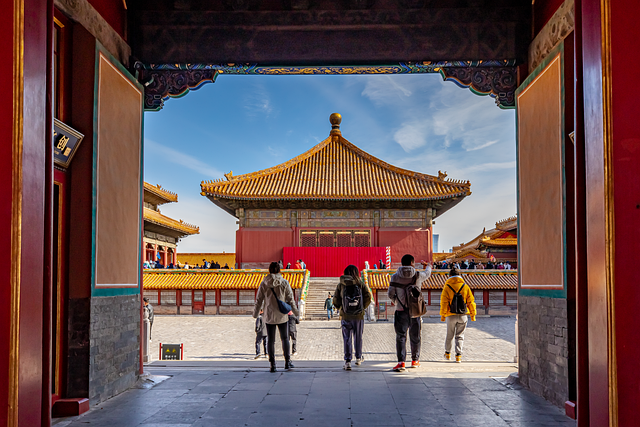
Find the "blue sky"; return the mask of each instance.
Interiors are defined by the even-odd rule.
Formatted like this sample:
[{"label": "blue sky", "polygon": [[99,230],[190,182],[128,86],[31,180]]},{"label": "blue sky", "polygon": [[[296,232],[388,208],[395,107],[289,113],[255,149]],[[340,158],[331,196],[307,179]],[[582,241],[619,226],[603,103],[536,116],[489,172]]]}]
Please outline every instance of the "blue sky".
[{"label": "blue sky", "polygon": [[178,252],[235,252],[236,219],[220,209],[199,194],[201,181],[220,178],[231,170],[237,175],[267,168],[286,161],[302,153],[328,137],[330,130],[329,115],[335,111],[343,115],[341,127],[343,137],[370,154],[396,166],[433,175],[445,170],[449,178],[471,181],[472,195],[435,220],[434,233],[440,235],[440,251],[447,251],[453,246],[472,239],[485,228],[494,228],[495,222],[516,214],[515,127],[515,110],[500,110],[491,97],[476,95],[449,82],[443,82],[439,74],[332,76],[243,76],[222,74],[216,81],[179,99],[168,99],[161,112],[145,112],[145,139],[144,180],[152,184],[159,184],[179,195],[179,202],[162,206],[161,213],[200,226],[200,234],[185,238],[179,243]]}]

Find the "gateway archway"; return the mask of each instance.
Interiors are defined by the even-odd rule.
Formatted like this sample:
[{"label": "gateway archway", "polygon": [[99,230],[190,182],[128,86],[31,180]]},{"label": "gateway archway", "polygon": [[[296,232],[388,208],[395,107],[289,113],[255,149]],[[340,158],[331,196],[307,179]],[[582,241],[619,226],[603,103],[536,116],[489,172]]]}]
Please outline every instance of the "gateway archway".
[{"label": "gateway archway", "polygon": [[[556,143],[554,163],[561,157],[566,169],[574,158],[574,182],[564,180],[559,191],[554,173],[554,198],[561,193],[563,202],[553,207],[552,225],[562,223],[562,237],[555,250],[564,255],[554,277],[531,276],[534,282],[524,284],[533,306],[543,305],[548,313],[537,318],[538,323],[549,322],[553,313],[577,321],[577,332],[577,391],[580,422],[601,425],[632,424],[638,371],[632,368],[639,348],[616,338],[633,334],[631,314],[616,309],[616,301],[637,295],[631,270],[632,242],[637,241],[636,150],[637,131],[627,117],[637,109],[635,91],[616,91],[631,75],[633,52],[635,6],[588,0],[572,2],[537,1],[533,8],[526,1],[510,7],[462,2],[449,7],[438,2],[325,2],[323,8],[312,2],[215,2],[209,11],[189,2],[142,2],[131,5],[115,1],[56,2],[57,7],[72,20],[59,24],[73,30],[70,47],[73,57],[70,125],[86,136],[71,164],[70,249],[76,268],[69,270],[69,353],[73,360],[66,375],[67,388],[101,401],[134,380],[141,367],[136,361],[138,335],[100,335],[107,346],[123,338],[121,349],[129,355],[125,379],[118,382],[95,365],[98,313],[114,309],[132,324],[139,322],[140,279],[131,272],[113,276],[100,245],[123,247],[122,259],[140,257],[140,241],[127,240],[138,226],[122,221],[130,231],[110,233],[109,224],[119,222],[105,206],[117,203],[132,213],[141,204],[134,198],[117,200],[108,183],[110,166],[135,183],[139,165],[116,162],[124,151],[129,159],[139,158],[139,130],[127,127],[139,116],[143,90],[127,72],[133,45],[133,56],[147,64],[221,63],[230,59],[244,63],[397,63],[403,61],[438,61],[453,58],[515,58],[521,66],[521,103],[536,98],[541,102],[521,106],[521,112],[552,99],[563,101],[528,118],[528,125],[556,127],[575,116],[573,145]],[[12,133],[12,156],[5,157],[5,197],[2,250],[12,262],[5,278],[3,337],[10,351],[3,364],[2,415],[11,425],[48,423],[51,388],[52,248],[53,149],[49,144],[53,132],[54,98],[53,80],[53,6],[24,0],[11,3],[12,23],[1,30],[5,40],[14,40],[0,48],[14,62],[1,81],[3,93],[12,93],[13,108],[3,110],[0,120]],[[543,376],[542,382],[529,384],[541,394],[551,396],[557,391],[544,389],[555,380]],[[566,42],[558,64],[553,47],[561,40]],[[554,343],[546,351],[565,354]],[[575,76],[559,81],[560,77],[575,69]],[[557,286],[561,275],[567,299]],[[192,42],[205,51],[189,51]],[[572,86],[575,80],[576,94],[565,96]],[[129,112],[126,122],[119,119],[123,111]],[[120,324],[106,330],[120,333]],[[207,51],[220,53],[221,57],[207,56]],[[283,35],[296,42],[281,43]],[[569,37],[575,21],[575,38]]]}]

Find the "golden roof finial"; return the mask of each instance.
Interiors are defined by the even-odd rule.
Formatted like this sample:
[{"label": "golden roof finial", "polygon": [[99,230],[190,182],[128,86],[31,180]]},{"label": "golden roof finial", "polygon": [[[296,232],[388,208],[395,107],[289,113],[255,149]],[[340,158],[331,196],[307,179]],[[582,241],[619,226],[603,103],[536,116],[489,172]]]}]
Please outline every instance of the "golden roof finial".
[{"label": "golden roof finial", "polygon": [[438,172],[438,179],[440,180],[444,180],[447,176],[446,170],[445,172],[439,171]]},{"label": "golden roof finial", "polygon": [[332,126],[331,134],[341,134],[340,127],[341,121],[342,119],[341,114],[337,113],[332,113],[330,116],[330,122]]},{"label": "golden roof finial", "polygon": [[232,171],[228,172],[230,173],[225,174],[224,173],[225,179],[226,177],[229,182],[233,176],[233,175]]}]

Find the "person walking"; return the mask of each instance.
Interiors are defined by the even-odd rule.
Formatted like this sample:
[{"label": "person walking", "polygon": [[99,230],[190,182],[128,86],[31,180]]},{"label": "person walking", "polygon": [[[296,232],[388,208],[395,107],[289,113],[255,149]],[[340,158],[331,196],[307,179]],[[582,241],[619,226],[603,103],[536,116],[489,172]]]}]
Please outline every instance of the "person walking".
[{"label": "person walking", "polygon": [[328,320],[331,320],[333,308],[332,297],[330,293],[329,293],[327,298],[325,301],[324,307],[327,311],[327,314]]},{"label": "person walking", "polygon": [[464,335],[468,321],[469,315],[472,321],[476,321],[476,306],[473,294],[468,285],[466,285],[458,269],[452,268],[441,295],[440,309],[441,321],[446,321],[447,331],[445,342],[445,352],[444,356],[445,360],[450,360],[452,342],[455,336],[455,349],[456,353],[455,360],[459,364],[462,360],[462,355]]},{"label": "person walking", "polygon": [[[269,359],[271,372],[276,372],[275,351],[275,341],[276,329],[278,329],[282,345],[283,353],[285,360],[285,369],[295,368],[291,362],[290,353],[290,346],[288,334],[288,314],[292,314],[299,315],[291,287],[287,280],[284,279],[280,273],[280,268],[277,262],[272,262],[269,267],[269,273],[262,281],[259,287],[256,297],[253,314],[254,319],[258,317],[260,310],[264,305],[264,320],[267,326],[267,351]],[[282,302],[288,304],[291,308],[288,313],[282,313],[279,307]]]},{"label": "person walking", "polygon": [[256,337],[255,344],[256,354],[255,359],[259,358],[261,354],[261,344],[263,345],[264,353],[265,358],[267,354],[267,328],[263,318],[263,310],[260,310],[260,315],[256,318],[255,327]]},{"label": "person walking", "polygon": [[146,297],[143,298],[144,305],[144,309],[146,310],[150,324],[149,333],[149,340],[151,340],[151,332],[154,319],[154,311],[153,306],[149,303],[149,299]]},{"label": "person walking", "polygon": [[396,348],[398,364],[392,369],[397,372],[405,371],[406,347],[407,330],[409,332],[412,362],[411,367],[417,369],[420,365],[419,361],[421,348],[421,327],[422,321],[421,317],[412,318],[409,313],[408,308],[408,301],[407,294],[413,288],[420,292],[422,283],[430,277],[431,273],[431,267],[429,263],[421,261],[425,271],[416,271],[413,255],[407,254],[402,257],[400,266],[391,278],[388,293],[389,299],[395,304],[394,323],[394,327],[396,334]]},{"label": "person walking", "polygon": [[334,294],[333,301],[333,305],[339,309],[344,347],[344,370],[351,370],[352,351],[355,347],[355,365],[360,365],[364,359],[362,352],[362,340],[364,324],[364,317],[365,311],[371,303],[372,297],[372,293],[368,286],[362,281],[357,267],[352,264],[346,267]]},{"label": "person walking", "polygon": [[297,355],[297,327],[296,325],[300,323],[299,321],[299,317],[290,313],[288,316],[288,334],[292,349],[291,355],[293,356]]}]

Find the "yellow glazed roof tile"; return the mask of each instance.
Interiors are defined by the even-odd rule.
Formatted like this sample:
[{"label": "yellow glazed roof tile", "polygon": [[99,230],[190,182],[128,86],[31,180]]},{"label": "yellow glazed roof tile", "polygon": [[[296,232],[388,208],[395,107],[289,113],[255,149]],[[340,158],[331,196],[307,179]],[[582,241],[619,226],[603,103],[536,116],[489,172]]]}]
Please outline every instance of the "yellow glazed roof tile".
[{"label": "yellow glazed roof tile", "polygon": [[[485,290],[517,290],[518,276],[517,271],[502,271],[498,272],[490,271],[482,271],[470,273],[461,273],[466,284],[472,289]],[[390,276],[396,271],[390,270],[365,270],[364,273],[365,280],[371,289],[387,289],[389,285]],[[449,273],[434,271],[429,279],[422,284],[422,289],[426,290],[430,289],[434,290],[443,289],[446,281],[449,277]]]},{"label": "yellow glazed roof tile", "polygon": [[[268,274],[268,270],[165,270],[145,270],[143,274],[143,288],[149,290],[162,290],[203,289],[207,290],[218,289],[257,289],[264,278]],[[308,278],[308,270],[283,270],[282,276],[288,281],[293,289],[301,289]]]},{"label": "yellow glazed roof tile", "polygon": [[225,175],[226,180],[201,182],[201,195],[220,198],[253,200],[276,199],[313,200],[433,200],[467,196],[471,194],[469,182],[446,179],[446,173],[437,177],[395,167],[363,151],[339,135],[331,135],[330,137],[306,152],[286,162],[268,169],[243,175],[233,176],[231,172]]},{"label": "yellow glazed roof tile", "polygon": [[501,247],[510,246],[517,247],[518,242],[518,238],[499,238],[497,239],[484,239],[480,241],[478,246],[483,245],[483,246],[492,247],[500,246]]},{"label": "yellow glazed roof tile", "polygon": [[144,181],[144,190],[147,191],[164,200],[167,202],[178,202],[178,195],[163,188],[159,185],[155,186]]},{"label": "yellow glazed roof tile", "polygon": [[159,212],[145,207],[143,211],[144,221],[146,221],[160,225],[171,229],[179,231],[187,235],[199,234],[199,227],[183,222],[182,220],[178,221],[167,216],[163,215]]}]

